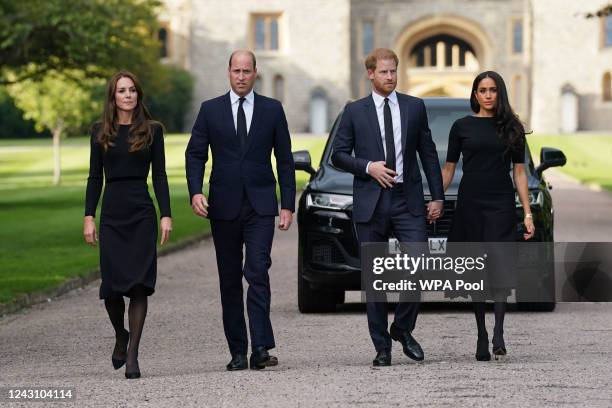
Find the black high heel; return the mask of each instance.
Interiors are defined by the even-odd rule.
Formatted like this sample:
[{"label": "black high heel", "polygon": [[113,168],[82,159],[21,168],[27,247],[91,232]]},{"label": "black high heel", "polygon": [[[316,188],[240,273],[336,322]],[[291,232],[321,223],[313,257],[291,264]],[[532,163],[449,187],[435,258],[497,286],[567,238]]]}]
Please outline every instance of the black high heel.
[{"label": "black high heel", "polygon": [[495,347],[493,351],[495,361],[503,361],[505,360],[507,355],[507,351],[505,347],[501,346],[499,347]]},{"label": "black high heel", "polygon": [[488,346],[488,338],[487,336],[483,337],[479,336],[477,341],[477,345],[476,354],[475,356],[477,361],[490,361],[491,357]]},{"label": "black high heel", "polygon": [[[112,356],[111,355],[111,359],[113,367],[116,370],[122,367],[126,362],[126,358],[121,359],[117,359]],[[129,339],[129,333],[126,329],[125,334],[127,338],[125,342],[125,346],[123,348],[123,354],[127,356],[127,350]],[[116,338],[115,350],[114,348],[113,355],[114,355],[117,350],[119,343]]]},{"label": "black high heel", "polygon": [[134,371],[128,372],[127,367],[126,365],[126,370],[125,375],[126,379],[136,379],[141,377],[141,373],[139,368],[138,361],[136,361],[136,370]]}]

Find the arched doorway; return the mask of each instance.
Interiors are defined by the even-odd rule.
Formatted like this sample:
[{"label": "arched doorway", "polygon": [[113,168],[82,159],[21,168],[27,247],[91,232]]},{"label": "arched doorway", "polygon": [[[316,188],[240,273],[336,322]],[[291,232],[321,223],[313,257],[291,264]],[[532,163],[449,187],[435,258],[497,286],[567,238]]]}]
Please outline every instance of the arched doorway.
[{"label": "arched doorway", "polygon": [[461,17],[440,15],[419,20],[407,26],[397,38],[395,50],[400,60],[398,71],[398,90],[422,97],[429,96],[469,97],[473,79],[481,70],[490,69],[491,46],[489,38],[482,28],[477,24]]}]

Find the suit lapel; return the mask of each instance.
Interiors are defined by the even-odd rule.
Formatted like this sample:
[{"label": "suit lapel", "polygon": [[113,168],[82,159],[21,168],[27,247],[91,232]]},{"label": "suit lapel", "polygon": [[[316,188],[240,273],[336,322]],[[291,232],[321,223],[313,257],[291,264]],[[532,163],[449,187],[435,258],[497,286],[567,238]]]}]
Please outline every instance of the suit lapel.
[{"label": "suit lapel", "polygon": [[261,116],[263,108],[262,107],[262,102],[260,96],[254,92],[254,100],[253,98],[254,104],[253,113],[250,126],[248,131],[246,145],[244,150],[242,153],[243,157],[249,149],[257,133],[257,127],[261,121]]},{"label": "suit lapel", "polygon": [[222,107],[223,120],[221,121],[225,124],[225,131],[229,138],[232,143],[239,147],[240,143],[238,139],[235,125],[232,111],[231,100],[229,92],[225,95]]},{"label": "suit lapel", "polygon": [[406,149],[406,145],[408,130],[408,120],[409,112],[407,102],[404,98],[402,94],[397,93],[399,108],[400,108],[401,128],[401,136],[402,152],[405,153]]},{"label": "suit lapel", "polygon": [[372,133],[376,138],[376,142],[379,148],[380,153],[380,157],[385,157],[384,150],[382,143],[382,136],[379,125],[378,118],[374,101],[371,95],[365,100],[364,107]]}]

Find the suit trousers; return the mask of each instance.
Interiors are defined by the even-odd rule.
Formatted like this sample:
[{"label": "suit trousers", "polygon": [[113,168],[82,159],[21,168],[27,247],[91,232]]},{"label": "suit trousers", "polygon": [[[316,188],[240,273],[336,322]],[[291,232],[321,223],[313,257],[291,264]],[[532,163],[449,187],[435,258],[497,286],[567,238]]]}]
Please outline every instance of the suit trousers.
[{"label": "suit trousers", "polygon": [[[388,242],[388,238],[392,235],[401,242],[426,242],[426,232],[425,217],[421,215],[414,215],[408,210],[406,195],[401,182],[392,188],[382,189],[371,220],[365,223],[355,223],[359,242]],[[384,302],[367,302],[367,309],[368,327],[372,341],[377,352],[383,350],[391,350],[392,341],[388,329],[388,304]],[[404,302],[400,301],[395,309],[394,320],[394,325],[401,330],[412,332],[416,323],[420,302]]]},{"label": "suit trousers", "polygon": [[263,216],[256,213],[244,192],[240,211],[237,218],[230,220],[211,220],[211,228],[216,254],[220,286],[224,330],[231,354],[246,354],[248,349],[248,341],[245,321],[242,277],[246,279],[248,286],[246,302],[252,348],[263,346],[267,349],[275,348],[275,344],[270,315],[271,292],[268,271],[271,265],[270,255],[274,232],[274,216]]}]

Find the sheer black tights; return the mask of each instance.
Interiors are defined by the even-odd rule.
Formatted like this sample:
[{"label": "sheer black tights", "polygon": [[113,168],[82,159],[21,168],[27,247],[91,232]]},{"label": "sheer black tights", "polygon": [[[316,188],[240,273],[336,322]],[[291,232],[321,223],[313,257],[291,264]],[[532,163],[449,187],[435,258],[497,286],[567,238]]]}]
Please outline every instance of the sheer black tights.
[{"label": "sheer black tights", "polygon": [[[507,305],[505,294],[501,293],[494,293],[494,311],[495,319],[494,332],[492,342],[494,348],[501,347],[505,347],[503,335],[504,335],[504,321]],[[478,335],[479,338],[487,338],[488,334],[486,329],[485,318],[485,314],[486,306],[485,302],[473,302],[474,311],[477,325]]]},{"label": "sheer black tights", "polygon": [[[124,327],[125,302],[122,296],[113,297],[105,299],[105,306],[112,324],[115,331],[116,343],[112,358],[126,360],[126,372],[139,371],[138,362],[138,349],[147,312],[148,300],[145,290],[141,287],[134,287],[130,293],[130,301],[128,309],[129,339],[129,346],[128,343],[128,333]],[[126,345],[128,345],[126,354]]]}]

